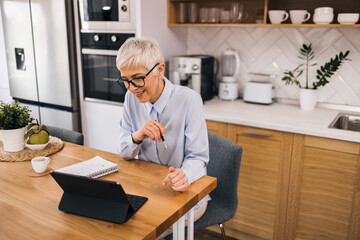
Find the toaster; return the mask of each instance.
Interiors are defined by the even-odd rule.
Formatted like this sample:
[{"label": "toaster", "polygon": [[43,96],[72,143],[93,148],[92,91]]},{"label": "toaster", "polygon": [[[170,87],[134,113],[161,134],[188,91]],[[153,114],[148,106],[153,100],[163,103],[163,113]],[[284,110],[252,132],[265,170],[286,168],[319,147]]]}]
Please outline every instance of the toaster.
[{"label": "toaster", "polygon": [[274,88],[271,82],[270,82],[251,81],[246,83],[244,91],[243,99],[245,102],[252,103],[264,104],[268,105],[272,103],[273,102],[274,92]]}]

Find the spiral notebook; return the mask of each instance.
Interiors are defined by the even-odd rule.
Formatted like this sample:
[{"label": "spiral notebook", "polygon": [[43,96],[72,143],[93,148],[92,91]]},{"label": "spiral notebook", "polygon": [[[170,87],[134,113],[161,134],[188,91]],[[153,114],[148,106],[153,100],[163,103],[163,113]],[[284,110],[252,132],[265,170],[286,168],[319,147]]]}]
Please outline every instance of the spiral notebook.
[{"label": "spiral notebook", "polygon": [[66,173],[81,176],[96,178],[112,173],[118,171],[118,165],[114,163],[104,159],[98,156],[94,157],[94,158],[75,164],[62,168],[55,170],[57,172]]}]

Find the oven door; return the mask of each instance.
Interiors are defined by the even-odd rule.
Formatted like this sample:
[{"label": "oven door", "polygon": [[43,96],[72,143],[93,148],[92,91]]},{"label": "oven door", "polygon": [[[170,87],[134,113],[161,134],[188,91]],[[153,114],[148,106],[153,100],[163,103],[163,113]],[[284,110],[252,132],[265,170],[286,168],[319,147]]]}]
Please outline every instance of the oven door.
[{"label": "oven door", "polygon": [[119,86],[116,81],[120,74],[120,73],[116,67],[116,59],[117,51],[115,50],[84,49],[82,49],[83,73],[83,78],[84,94],[85,100],[92,101],[97,100],[106,101],[110,101],[113,103],[123,104],[126,90]]}]

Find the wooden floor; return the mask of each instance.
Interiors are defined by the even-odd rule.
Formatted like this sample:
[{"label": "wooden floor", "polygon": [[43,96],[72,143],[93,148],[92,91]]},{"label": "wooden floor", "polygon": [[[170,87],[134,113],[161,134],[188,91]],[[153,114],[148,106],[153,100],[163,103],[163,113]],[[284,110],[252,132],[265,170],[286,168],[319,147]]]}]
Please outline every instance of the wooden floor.
[{"label": "wooden floor", "polygon": [[[205,229],[201,229],[203,230],[199,230],[195,231],[194,238],[194,240],[220,240],[222,239],[221,234],[220,234],[216,232]],[[233,238],[228,236],[227,235],[226,240],[237,240]]]}]

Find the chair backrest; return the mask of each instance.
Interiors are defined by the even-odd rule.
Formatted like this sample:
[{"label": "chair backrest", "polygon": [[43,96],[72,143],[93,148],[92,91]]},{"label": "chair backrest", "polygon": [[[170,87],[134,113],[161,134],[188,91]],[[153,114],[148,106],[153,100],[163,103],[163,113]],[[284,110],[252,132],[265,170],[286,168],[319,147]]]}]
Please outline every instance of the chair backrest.
[{"label": "chair backrest", "polygon": [[213,133],[208,132],[209,144],[209,155],[210,159],[207,168],[207,174],[217,178],[217,186],[210,194],[212,201],[217,202],[228,209],[234,215],[236,211],[237,207],[237,189],[240,166],[242,154],[242,147],[234,143],[227,139]]},{"label": "chair backrest", "polygon": [[82,133],[62,128],[60,128],[46,125],[47,129],[51,136],[57,137],[64,141],[65,141],[81,145],[83,145],[84,138]]}]

